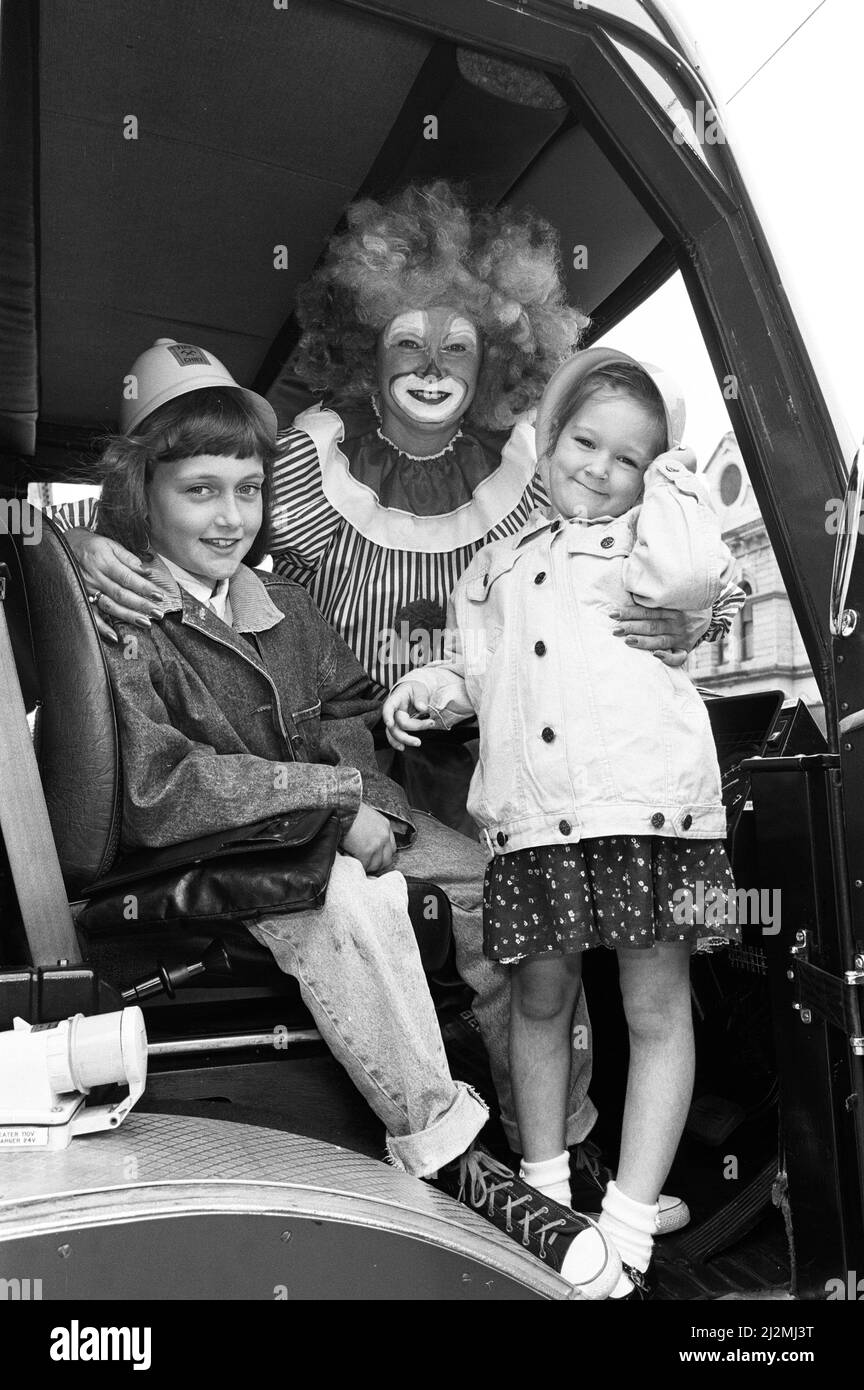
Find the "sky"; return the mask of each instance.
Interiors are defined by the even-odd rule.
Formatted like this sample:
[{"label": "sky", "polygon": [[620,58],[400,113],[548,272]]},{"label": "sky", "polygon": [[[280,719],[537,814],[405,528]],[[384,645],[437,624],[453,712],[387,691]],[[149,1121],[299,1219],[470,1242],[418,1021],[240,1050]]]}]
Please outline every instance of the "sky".
[{"label": "sky", "polygon": [[[698,48],[708,86],[725,107],[730,144],[752,194],[822,386],[847,423],[849,436],[840,435],[848,456],[864,436],[864,191],[864,165],[860,157],[861,105],[861,55],[864,48],[864,4],[859,0],[677,0],[674,10]],[[683,283],[678,275],[603,340],[637,357],[663,364],[679,378],[688,406],[687,438],[704,466],[723,433],[731,428]]]}]

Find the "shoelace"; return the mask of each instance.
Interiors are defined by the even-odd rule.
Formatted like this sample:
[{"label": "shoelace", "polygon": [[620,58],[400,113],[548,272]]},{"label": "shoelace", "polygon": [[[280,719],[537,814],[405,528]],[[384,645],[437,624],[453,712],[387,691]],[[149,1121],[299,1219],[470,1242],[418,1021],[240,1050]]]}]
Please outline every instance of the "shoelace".
[{"label": "shoelace", "polygon": [[622,1265],[623,1271],[632,1284],[641,1292],[650,1296],[651,1288],[646,1274],[632,1266],[626,1265]]},{"label": "shoelace", "polygon": [[575,1147],[575,1172],[586,1170],[588,1175],[602,1191],[605,1186],[600,1176],[600,1165],[601,1152],[600,1148],[589,1140],[585,1140]]},{"label": "shoelace", "polygon": [[[463,1199],[470,1179],[469,1204],[479,1211],[488,1200],[488,1212],[491,1217],[495,1209],[495,1195],[513,1187],[514,1177],[509,1170],[487,1155],[479,1155],[472,1151],[461,1158],[459,1200]],[[567,1225],[565,1218],[557,1218],[531,1230],[531,1222],[549,1213],[548,1205],[533,1211],[517,1212],[517,1208],[533,1201],[532,1193],[525,1193],[522,1197],[514,1198],[508,1194],[507,1200],[497,1208],[504,1214],[506,1233],[511,1234],[515,1224],[522,1224],[522,1244],[528,1246],[532,1236],[539,1239],[539,1257],[545,1260],[547,1233],[556,1232]],[[496,1175],[501,1179],[496,1182],[491,1179],[490,1174]]]}]

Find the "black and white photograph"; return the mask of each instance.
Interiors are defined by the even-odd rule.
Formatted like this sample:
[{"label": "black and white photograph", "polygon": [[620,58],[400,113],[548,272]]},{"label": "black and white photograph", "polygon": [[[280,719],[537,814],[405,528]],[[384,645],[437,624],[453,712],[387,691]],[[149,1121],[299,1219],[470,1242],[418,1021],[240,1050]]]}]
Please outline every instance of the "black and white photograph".
[{"label": "black and white photograph", "polygon": [[[828,1375],[856,1345],[848,1314],[816,1305],[864,1301],[864,796],[864,387],[860,74],[864,13],[856,0],[3,0],[0,4],[0,1300],[29,1369],[54,1379],[102,1362],[137,1371],[252,1371],[302,1326],[280,1303],[647,1303],[646,1312],[573,1310],[593,1368],[636,1374],[695,1364],[807,1364]],[[191,1303],[273,1305],[189,1344]]]}]

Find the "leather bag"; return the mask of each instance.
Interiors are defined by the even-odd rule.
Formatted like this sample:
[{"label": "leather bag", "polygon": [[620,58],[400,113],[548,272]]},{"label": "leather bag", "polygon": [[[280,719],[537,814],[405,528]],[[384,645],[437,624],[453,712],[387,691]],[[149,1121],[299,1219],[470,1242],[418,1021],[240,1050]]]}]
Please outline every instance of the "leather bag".
[{"label": "leather bag", "polygon": [[110,873],[83,890],[81,896],[88,900],[77,916],[77,923],[89,933],[115,932],[119,923],[128,922],[130,927],[197,921],[247,921],[266,916],[318,908],[323,903],[341,832],[338,816],[326,809],[292,814],[201,837],[161,849],[136,852],[119,859]]}]

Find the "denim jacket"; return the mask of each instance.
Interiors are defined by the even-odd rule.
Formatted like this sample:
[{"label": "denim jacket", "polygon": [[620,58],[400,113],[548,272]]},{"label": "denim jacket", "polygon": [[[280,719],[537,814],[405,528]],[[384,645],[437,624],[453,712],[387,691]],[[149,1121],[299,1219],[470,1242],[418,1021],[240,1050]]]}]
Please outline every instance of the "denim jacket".
[{"label": "denim jacket", "polygon": [[426,686],[433,715],[444,728],[477,711],[480,727],[480,755],[468,798],[468,810],[482,828],[487,847],[493,854],[605,835],[657,835],[699,839],[725,837],[726,828],[717,758],[706,710],[688,675],[615,638],[613,612],[628,602],[708,613],[735,568],[703,483],[670,455],[663,455],[646,470],[643,503],[618,518],[554,520],[538,511],[517,535],[487,546],[477,555],[454,591],[448,622],[448,650],[444,659],[413,671],[403,679]]},{"label": "denim jacket", "polygon": [[393,831],[414,832],[403,791],[378,771],[370,729],[380,717],[380,703],[354,654],[324,620],[307,592],[295,582],[240,567],[228,586],[233,628],[178,584],[158,558],[153,563],[153,581],[165,594],[165,616],[148,630],[125,624],[118,625],[119,643],[106,649],[120,729],[124,784],[122,848],[158,847],[296,810],[332,807],[347,832],[363,801],[398,822]]}]

